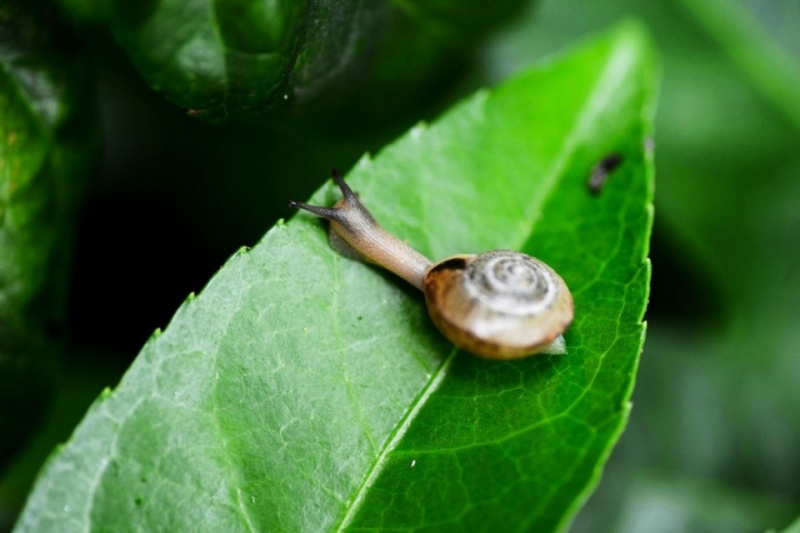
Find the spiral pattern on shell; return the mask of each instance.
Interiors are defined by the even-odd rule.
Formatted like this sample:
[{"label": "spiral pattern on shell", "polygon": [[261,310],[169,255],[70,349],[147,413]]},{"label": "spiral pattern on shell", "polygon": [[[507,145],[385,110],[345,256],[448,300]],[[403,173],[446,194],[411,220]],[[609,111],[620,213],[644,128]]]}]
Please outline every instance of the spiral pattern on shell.
[{"label": "spiral pattern on shell", "polygon": [[424,289],[429,314],[442,333],[456,345],[484,357],[499,359],[512,359],[541,351],[560,336],[573,319],[573,303],[571,294],[562,278],[550,267],[537,259],[522,253],[505,250],[496,250],[477,255],[464,255],[451,257],[432,266],[425,276]]},{"label": "spiral pattern on shell", "polygon": [[464,286],[471,296],[495,311],[519,316],[540,313],[550,305],[555,297],[557,288],[550,269],[540,262],[525,254],[503,250],[497,250],[478,255],[471,262],[465,273]]}]

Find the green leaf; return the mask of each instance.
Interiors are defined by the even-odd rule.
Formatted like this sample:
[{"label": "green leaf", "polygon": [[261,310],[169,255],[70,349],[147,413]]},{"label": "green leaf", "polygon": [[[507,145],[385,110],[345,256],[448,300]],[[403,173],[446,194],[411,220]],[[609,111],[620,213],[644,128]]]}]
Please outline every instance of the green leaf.
[{"label": "green leaf", "polygon": [[80,197],[95,147],[92,114],[82,107],[85,95],[90,94],[83,54],[65,24],[54,14],[46,14],[37,1],[9,1],[0,5],[0,406],[0,462],[1,466],[29,431],[35,428],[35,420],[48,399],[56,334],[63,324],[68,263],[76,203]]},{"label": "green leaf", "polygon": [[[315,110],[336,110],[349,103],[348,112],[385,115],[419,100],[429,102],[435,85],[453,81],[481,36],[522,7],[524,0],[504,0],[466,9],[458,1],[427,3],[347,0],[335,2],[316,0],[284,0],[269,2],[258,0],[165,0],[132,3],[127,0],[59,0],[68,9],[80,17],[107,26],[148,84],[179,106],[188,109],[193,116],[209,121],[256,121]],[[386,95],[391,93],[394,106],[386,106]]]},{"label": "green leaf", "polygon": [[796,520],[783,531],[783,533],[800,533],[800,518]]},{"label": "green leaf", "polygon": [[[16,531],[153,530],[261,531],[390,530],[554,530],[564,526],[598,480],[600,469],[623,428],[644,332],[642,321],[650,272],[646,257],[652,217],[652,157],[643,143],[651,134],[654,93],[653,59],[641,27],[628,23],[559,59],[463,102],[430,127],[419,126],[371,160],[365,157],[347,178],[384,226],[432,257],[497,248],[514,248],[533,253],[559,271],[575,293],[576,320],[566,334],[567,356],[539,356],[509,363],[486,361],[455,350],[428,322],[421,295],[387,273],[337,255],[329,247],[321,221],[304,214],[271,230],[255,248],[235,254],[198,297],[189,297],[164,333],[154,334],[117,388],[98,399],[72,437],[45,465]],[[612,151],[624,158],[598,197],[586,190],[592,166]],[[338,196],[330,184],[315,194],[315,203],[330,203]]]},{"label": "green leaf", "polygon": [[[765,27],[755,15],[764,7],[758,5],[748,8],[743,0],[681,0],[684,6],[720,44],[725,52],[733,59],[750,79],[751,83],[779,108],[796,127],[800,127],[800,98],[797,88],[800,83],[800,61],[777,38],[778,29]],[[797,9],[783,9],[776,4],[770,18],[774,25],[787,24],[786,34],[794,35],[797,21]]]},{"label": "green leaf", "polygon": [[[638,376],[634,412],[599,488],[572,528],[577,531],[640,532],[669,531],[679,519],[685,531],[721,532],[758,531],[784,524],[800,511],[795,456],[800,443],[800,420],[797,416],[798,360],[797,296],[800,292],[800,251],[796,241],[800,207],[800,158],[798,129],[763,98],[765,85],[784,77],[770,53],[784,26],[785,35],[797,43],[796,3],[746,1],[742,2],[689,2],[667,3],[617,2],[593,3],[588,13],[582,1],[553,3],[517,27],[524,30],[513,37],[517,54],[509,58],[508,44],[492,58],[494,65],[518,64],[534,42],[542,50],[543,35],[558,43],[632,10],[646,16],[666,67],[658,114],[658,188],[656,234],[660,243],[649,316],[648,339]],[[637,482],[643,471],[659,470],[698,485],[692,493],[680,484],[672,488],[685,499],[683,510],[663,490],[654,495],[652,479]],[[750,4],[768,30],[740,32],[742,23],[759,26],[757,18],[748,21],[724,15],[741,3]],[[751,80],[760,73],[725,57],[726,52],[757,56],[765,77]],[[698,25],[687,13],[716,5],[726,7]],[[737,517],[724,512],[713,486],[727,487],[726,506],[737,506]],[[761,504],[745,506],[730,494],[734,489],[750,496]],[[739,35],[737,40],[715,42],[719,29]],[[675,520],[663,520],[665,508]],[[720,28],[705,26],[712,21]]]}]

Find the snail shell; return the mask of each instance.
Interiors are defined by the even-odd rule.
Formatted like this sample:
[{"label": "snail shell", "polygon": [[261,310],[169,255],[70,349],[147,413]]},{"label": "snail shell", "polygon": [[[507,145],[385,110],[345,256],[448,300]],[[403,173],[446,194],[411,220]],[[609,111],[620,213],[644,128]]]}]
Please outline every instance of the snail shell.
[{"label": "snail shell", "polygon": [[535,258],[522,253],[505,250],[496,250],[476,255],[456,255],[434,263],[389,233],[379,225],[337,172],[332,173],[344,196],[331,209],[292,201],[291,206],[309,211],[330,221],[330,237],[332,245],[347,255],[387,268],[424,292],[428,311],[435,325],[455,345],[483,357],[494,359],[514,359],[537,353],[566,353],[562,335],[573,319],[573,300],[566,283],[552,268]]},{"label": "snail shell", "polygon": [[531,354],[555,341],[573,319],[573,301],[565,282],[546,264],[528,255],[513,251],[496,250],[477,255],[464,255],[448,258],[432,266],[425,275],[424,290],[428,311],[433,321],[443,334],[456,345],[488,358],[511,359]]}]

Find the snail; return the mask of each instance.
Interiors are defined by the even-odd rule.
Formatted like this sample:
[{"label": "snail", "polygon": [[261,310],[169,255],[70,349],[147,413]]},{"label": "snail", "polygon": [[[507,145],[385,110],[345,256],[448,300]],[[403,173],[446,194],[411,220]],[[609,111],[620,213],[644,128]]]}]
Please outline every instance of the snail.
[{"label": "snail", "polygon": [[291,201],[289,206],[308,211],[329,221],[329,235],[332,246],[345,255],[386,268],[424,292],[428,312],[437,328],[456,346],[485,358],[507,360],[540,353],[566,353],[562,334],[573,320],[573,298],[565,282],[552,268],[535,258],[515,251],[496,250],[474,255],[456,255],[435,263],[386,231],[375,219],[335,169],[331,174],[344,196],[331,208]]}]

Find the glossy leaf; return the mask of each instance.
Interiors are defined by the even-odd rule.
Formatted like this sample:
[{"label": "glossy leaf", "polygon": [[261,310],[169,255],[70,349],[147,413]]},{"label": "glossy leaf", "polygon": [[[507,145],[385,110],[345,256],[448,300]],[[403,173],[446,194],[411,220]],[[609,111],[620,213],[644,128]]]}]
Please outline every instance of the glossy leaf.
[{"label": "glossy leaf", "polygon": [[[64,6],[80,17],[108,27],[149,85],[192,115],[208,121],[257,121],[315,110],[332,111],[357,100],[357,105],[347,111],[368,114],[390,114],[402,102],[409,104],[416,100],[430,101],[433,87],[452,80],[481,36],[524,4],[522,0],[505,0],[464,9],[459,2],[416,3],[304,0],[285,0],[266,2],[259,0],[170,0],[131,2],[124,0],[60,0]],[[384,106],[386,94],[393,94],[394,106]]]},{"label": "glossy leaf", "polygon": [[82,54],[67,26],[54,15],[45,16],[38,2],[13,0],[0,5],[0,406],[0,466],[32,428],[42,407],[47,403],[54,351],[54,343],[63,325],[68,262],[76,204],[85,183],[94,146],[91,113],[83,107],[85,95],[90,94]]},{"label": "glossy leaf", "polygon": [[[644,144],[651,134],[654,94],[653,63],[646,38],[638,25],[624,24],[580,49],[462,102],[430,127],[418,126],[373,159],[364,158],[347,178],[384,226],[432,257],[493,248],[519,248],[544,260],[560,272],[575,294],[576,320],[566,334],[567,356],[539,356],[509,363],[485,361],[453,349],[428,322],[420,293],[388,274],[337,255],[329,248],[322,223],[304,213],[272,229],[256,247],[236,253],[198,297],[187,299],[165,331],[152,337],[118,387],[97,400],[69,442],[46,463],[16,531],[150,530],[267,531],[463,530],[552,531],[564,526],[598,480],[600,470],[624,424],[644,332],[642,321],[650,272],[646,257],[652,217],[652,158]],[[586,188],[592,167],[612,151],[624,160],[597,196]],[[331,204],[338,195],[328,184],[311,201]]]},{"label": "glossy leaf", "polygon": [[796,520],[790,525],[785,529],[783,533],[800,533],[800,518]]},{"label": "glossy leaf", "polygon": [[[793,461],[800,443],[797,395],[799,389],[797,303],[800,292],[800,247],[796,246],[800,206],[800,137],[794,125],[764,98],[768,86],[787,76],[773,52],[800,51],[797,28],[800,3],[744,1],[727,3],[710,1],[666,3],[569,1],[544,5],[504,36],[487,65],[519,64],[525,52],[544,54],[592,28],[600,28],[627,12],[644,17],[658,44],[665,68],[657,122],[658,184],[654,270],[647,342],[638,374],[632,417],[597,492],[571,528],[570,532],[667,533],[679,522],[685,531],[740,533],[778,529],[800,513],[800,465]],[[743,20],[740,4],[750,5],[754,18]],[[758,63],[741,64],[739,56],[760,58]],[[785,44],[785,51],[775,50],[776,40]],[[789,111],[790,102],[773,101]],[[701,25],[692,19],[705,11]],[[664,520],[664,509],[670,509],[670,520]]]},{"label": "glossy leaf", "polygon": [[779,40],[780,34],[794,35],[798,14],[796,8],[790,10],[788,3],[783,11],[778,2],[770,8],[775,11],[770,18],[775,26],[785,25],[785,28],[768,28],[756,15],[759,10],[758,3],[748,8],[744,0],[724,1],[715,0],[685,1],[681,2],[697,19],[750,79],[752,85],[777,106],[796,127],[800,127],[800,98],[796,87],[800,84],[800,62],[795,49],[795,54]]}]

